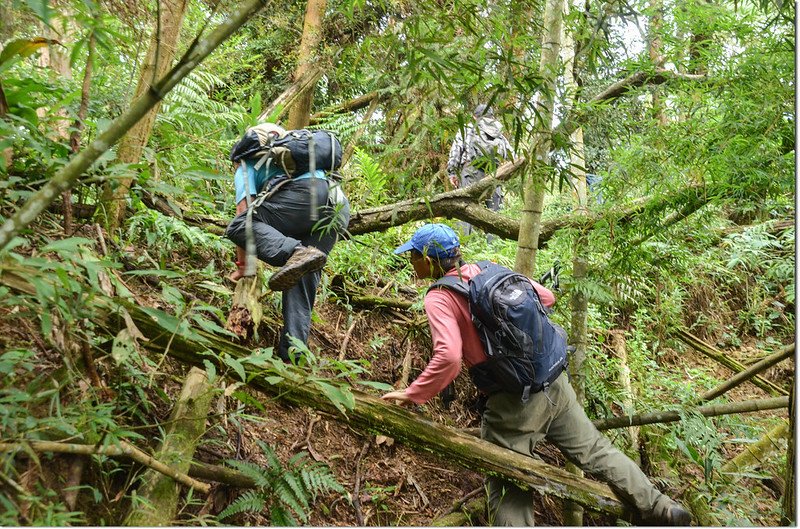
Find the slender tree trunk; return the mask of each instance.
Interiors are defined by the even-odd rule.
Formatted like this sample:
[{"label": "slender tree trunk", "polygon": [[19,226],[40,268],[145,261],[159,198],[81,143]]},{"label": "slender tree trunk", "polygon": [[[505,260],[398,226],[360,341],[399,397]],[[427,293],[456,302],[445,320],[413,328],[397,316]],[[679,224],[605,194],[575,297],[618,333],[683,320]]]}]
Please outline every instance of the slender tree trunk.
[{"label": "slender tree trunk", "polygon": [[[71,22],[71,18],[68,12],[53,18],[50,24],[44,25],[43,33],[50,43],[42,48],[39,58],[39,65],[52,70],[60,77],[68,80],[72,80],[72,72],[66,44],[72,41],[74,36],[74,28]],[[51,109],[58,117],[54,127],[56,141],[67,144],[70,139],[69,126],[69,117],[66,107]],[[71,205],[72,197],[70,189],[62,193],[63,230],[68,235],[72,230],[72,210]],[[44,106],[36,110],[40,118],[44,118],[48,111]]]},{"label": "slender tree trunk", "polygon": [[781,503],[781,525],[787,525],[796,524],[796,475],[795,470],[796,452],[796,404],[795,400],[796,390],[796,376],[793,379],[789,400],[789,418],[788,441],[785,472],[784,477],[784,492]]},{"label": "slender tree trunk", "polygon": [[[648,28],[648,51],[651,62],[657,68],[662,68],[664,64],[661,33],[663,26],[663,0],[650,0],[650,8],[652,11]],[[667,118],[664,109],[664,104],[661,93],[661,88],[656,85],[651,87],[651,91],[653,114],[659,124],[663,126],[667,124]]]},{"label": "slender tree trunk", "polygon": [[[573,289],[571,296],[571,312],[570,343],[576,347],[571,356],[569,366],[571,382],[579,402],[583,408],[585,398],[585,370],[584,363],[588,346],[588,331],[587,326],[588,304],[587,298],[582,289]],[[577,216],[588,216],[586,171],[585,166],[585,148],[583,134],[583,129],[579,127],[571,134],[571,149],[570,153],[572,180],[574,185],[575,199],[574,211]],[[574,105],[579,96],[580,90],[575,74],[576,66],[575,62],[576,44],[570,32],[563,31],[563,53],[565,65],[564,75],[566,92],[565,100]],[[583,230],[578,230],[573,245],[573,276],[575,283],[579,284],[586,279],[588,268],[588,249],[587,238]],[[574,502],[564,501],[564,525],[569,526],[583,526],[583,508]],[[567,462],[565,468],[579,477],[583,477],[583,471],[575,464]],[[567,5],[566,10],[581,8]]]},{"label": "slender tree trunk", "polygon": [[[627,347],[624,332],[622,329],[611,331],[610,336],[610,341],[612,348],[620,362],[620,371],[619,375],[620,383],[623,389],[622,404],[628,414],[634,410],[633,404],[635,396],[631,384],[631,372],[628,363]],[[636,426],[632,426],[627,429],[630,439],[631,450],[636,454],[635,460],[638,465],[642,462],[639,456],[639,428]]]},{"label": "slender tree trunk", "polygon": [[536,268],[536,257],[546,182],[552,171],[549,158],[549,150],[551,145],[553,112],[556,92],[556,80],[559,70],[560,58],[561,33],[565,0],[547,0],[544,13],[544,28],[539,72],[545,80],[540,94],[541,108],[537,124],[538,134],[535,130],[531,147],[533,156],[528,156],[540,163],[529,164],[523,179],[523,209],[514,270],[533,278]]},{"label": "slender tree trunk", "polygon": [[[159,18],[152,34],[147,54],[141,68],[139,79],[134,96],[134,101],[150,90],[153,84],[171,69],[176,53],[178,40],[182,23],[188,4],[188,0],[164,0],[160,2]],[[108,181],[104,187],[100,214],[108,233],[112,235],[122,226],[126,210],[127,200],[134,178],[130,176],[113,181]],[[120,143],[117,152],[117,160],[121,163],[134,164],[139,163],[144,149],[149,140],[160,105],[160,99],[126,134]]]},{"label": "slender tree trunk", "polygon": [[[88,112],[92,74],[96,45],[96,39],[93,31],[89,37],[87,48],[88,48],[86,67],[85,65],[81,94],[81,100],[77,117],[70,135],[70,149],[73,154],[77,154],[80,150],[80,143],[81,135]],[[72,190],[68,189],[62,194],[64,222],[64,229],[67,234],[71,234],[73,230],[73,219]]]},{"label": "slender tree trunk", "polygon": [[[304,22],[303,31],[298,57],[298,61],[293,79],[298,80],[304,77],[307,70],[313,66],[317,58],[317,51],[322,39],[322,24],[328,0],[308,0]],[[308,126],[314,96],[315,84],[311,84],[297,98],[289,110],[288,129],[300,129]]]}]

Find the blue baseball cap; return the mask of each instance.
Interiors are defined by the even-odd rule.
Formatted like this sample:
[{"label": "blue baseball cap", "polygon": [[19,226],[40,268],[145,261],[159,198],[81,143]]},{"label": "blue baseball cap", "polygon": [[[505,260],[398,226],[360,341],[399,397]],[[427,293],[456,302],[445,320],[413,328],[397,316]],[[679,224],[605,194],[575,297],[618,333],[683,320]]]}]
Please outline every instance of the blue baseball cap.
[{"label": "blue baseball cap", "polygon": [[444,258],[457,256],[460,245],[458,237],[450,227],[443,224],[426,224],[417,230],[413,235],[409,241],[401,245],[394,250],[394,254],[399,254],[409,251],[416,250],[425,255],[437,258]]}]

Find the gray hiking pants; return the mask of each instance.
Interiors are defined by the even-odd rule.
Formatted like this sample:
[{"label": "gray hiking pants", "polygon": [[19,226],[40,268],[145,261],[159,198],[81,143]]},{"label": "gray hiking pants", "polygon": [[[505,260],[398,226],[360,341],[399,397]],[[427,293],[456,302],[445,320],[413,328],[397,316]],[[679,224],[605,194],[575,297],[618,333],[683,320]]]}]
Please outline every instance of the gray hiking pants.
[{"label": "gray hiking pants", "polygon": [[[674,503],[669,497],[658,491],[636,464],[612,444],[609,439],[597,430],[578,403],[575,393],[565,372],[546,390],[533,394],[524,405],[519,396],[508,393],[495,393],[488,398],[482,422],[481,438],[524,455],[539,458],[534,453],[534,448],[539,441],[545,438],[559,448],[565,457],[585,471],[604,481],[631,507],[637,510],[643,519],[660,519]],[[531,491],[525,491],[513,484],[496,478],[487,478],[490,512],[490,522],[498,526],[534,526],[533,496]]]},{"label": "gray hiking pants", "polygon": [[[270,198],[253,211],[252,226],[256,247],[256,254],[259,259],[275,267],[283,266],[298,245],[312,246],[328,254],[349,223],[350,207],[346,197],[337,206],[328,205],[328,184],[325,180],[315,179],[289,180]],[[282,359],[289,360],[290,335],[306,343],[308,338],[316,292],[321,276],[321,271],[305,274],[294,287],[282,293],[283,327],[277,352]],[[242,248],[246,248],[246,212],[236,216],[226,229],[226,237]],[[310,185],[313,180],[319,220],[311,220],[310,215]]]},{"label": "gray hiking pants", "polygon": [[[483,179],[486,175],[484,171],[473,167],[467,164],[461,171],[461,180],[460,187],[465,187],[475,183]],[[502,202],[501,186],[496,186],[492,194],[485,200],[485,206],[492,211],[496,212],[500,210]],[[457,221],[457,225],[463,235],[467,235],[471,233],[473,229],[472,225],[463,221]],[[493,235],[487,233],[487,241],[490,242],[494,239]]]}]

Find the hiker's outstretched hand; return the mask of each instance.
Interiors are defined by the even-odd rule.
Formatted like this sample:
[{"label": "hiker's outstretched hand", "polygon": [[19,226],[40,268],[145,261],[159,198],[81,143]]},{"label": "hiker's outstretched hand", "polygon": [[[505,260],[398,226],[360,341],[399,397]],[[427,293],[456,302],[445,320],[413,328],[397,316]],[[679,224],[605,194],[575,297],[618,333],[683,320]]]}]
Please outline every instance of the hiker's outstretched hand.
[{"label": "hiker's outstretched hand", "polygon": [[404,405],[408,405],[413,403],[410,398],[406,393],[405,390],[397,390],[388,393],[382,396],[381,399],[389,401],[402,406]]},{"label": "hiker's outstretched hand", "polygon": [[228,276],[229,280],[235,283],[240,279],[244,277],[244,267],[237,267],[237,269]]}]

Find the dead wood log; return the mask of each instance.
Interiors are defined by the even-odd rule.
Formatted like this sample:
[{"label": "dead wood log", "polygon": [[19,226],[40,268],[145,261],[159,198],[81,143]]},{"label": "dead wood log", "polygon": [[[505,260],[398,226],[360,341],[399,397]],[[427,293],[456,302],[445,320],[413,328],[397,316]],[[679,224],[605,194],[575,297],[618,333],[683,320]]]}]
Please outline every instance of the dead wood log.
[{"label": "dead wood log", "polygon": [[[481,473],[495,475],[516,483],[525,488],[532,488],[542,493],[570,499],[590,509],[621,517],[625,512],[622,503],[606,485],[572,475],[563,470],[462,433],[455,429],[438,424],[426,418],[395,405],[388,404],[376,397],[352,390],[354,404],[345,417],[316,385],[299,374],[298,370],[276,363],[276,367],[285,377],[284,382],[276,383],[261,371],[247,373],[248,385],[260,392],[279,398],[283,402],[300,406],[309,406],[348,422],[351,427],[367,432],[388,435],[414,448],[437,454],[451,462]],[[206,360],[216,364],[221,372],[225,368],[223,360],[205,353],[212,351],[240,358],[250,355],[248,349],[201,330],[193,330],[192,334],[200,338],[190,339],[165,331],[155,323],[151,317],[135,306],[126,306],[127,310],[140,329],[149,339],[144,346],[162,353],[166,350],[171,357],[187,364],[200,366]]]},{"label": "dead wood log", "polygon": [[789,357],[793,356],[795,351],[795,343],[785,347],[779,351],[765,358],[740,372],[730,379],[704,394],[700,397],[700,401],[709,401],[729,391],[758,374]]},{"label": "dead wood log", "polygon": [[[718,497],[725,488],[734,482],[737,474],[758,463],[770,453],[779,448],[777,440],[782,437],[787,437],[789,423],[784,421],[755,443],[746,445],[745,450],[720,468],[720,475],[728,479],[727,483],[717,487],[715,491]],[[721,521],[715,516],[716,510],[711,503],[707,492],[693,486],[690,491],[685,495],[700,526],[712,526],[719,525]]]},{"label": "dead wood log", "polygon": [[720,468],[720,474],[724,475],[737,474],[743,470],[761,463],[771,453],[780,448],[778,440],[787,438],[789,431],[789,422],[784,420],[755,443],[745,444],[744,450]]},{"label": "dead wood log", "polygon": [[373,91],[354,98],[335,106],[321,111],[311,115],[310,120],[310,124],[316,124],[327,117],[332,115],[353,112],[369,106],[376,102],[380,102],[383,98],[377,91]]},{"label": "dead wood log", "polygon": [[103,455],[113,457],[127,457],[139,463],[165,475],[180,483],[193,488],[207,495],[210,491],[209,485],[194,479],[184,473],[180,472],[147,454],[129,443],[120,440],[117,446],[103,446],[45,441],[28,440],[23,442],[0,442],[0,452],[18,452],[24,454],[26,445],[36,452],[45,452],[87,455]]},{"label": "dead wood log", "polygon": [[387,298],[376,296],[366,296],[348,295],[347,298],[350,304],[355,307],[370,309],[381,308],[392,308],[404,310],[409,310],[414,304],[414,302],[396,298]]},{"label": "dead wood log", "polygon": [[255,335],[263,316],[263,310],[260,302],[261,286],[260,275],[256,275],[242,278],[237,281],[234,293],[231,309],[226,323],[225,328],[235,334],[243,341],[248,341]]},{"label": "dead wood log", "polygon": [[[620,362],[619,379],[623,390],[622,403],[628,410],[633,410],[634,394],[631,382],[631,371],[628,363],[628,359],[626,342],[623,329],[610,331],[610,342],[615,354],[618,358]],[[639,465],[641,464],[639,441],[639,428],[635,426],[630,426],[627,430],[632,451],[635,455],[634,461]]]},{"label": "dead wood log", "polygon": [[221,483],[235,487],[242,488],[255,488],[256,484],[253,478],[235,470],[223,466],[193,461],[190,465],[188,475],[194,478]]},{"label": "dead wood log", "polygon": [[[733,359],[729,357],[719,350],[686,331],[682,330],[676,330],[675,335],[682,341],[708,357],[727,367],[736,373],[747,370],[745,366]],[[780,395],[788,395],[787,391],[771,382],[758,375],[749,380],[755,385],[773,396]]]},{"label": "dead wood log", "polygon": [[[170,416],[164,440],[155,457],[181,473],[188,473],[197,444],[205,431],[205,426],[213,395],[213,388],[203,370],[193,367],[186,378],[181,392]],[[144,498],[146,502],[133,504],[124,524],[130,526],[158,526],[171,524],[176,514],[179,496],[179,490],[175,481],[159,472],[147,471],[141,478],[142,485],[137,492],[137,496]]]},{"label": "dead wood log", "polygon": [[[706,417],[753,412],[784,408],[789,406],[789,396],[778,397],[717,405],[710,405],[694,408],[692,412],[701,414]],[[681,412],[676,410],[669,410],[630,416],[623,416],[593,421],[596,427],[601,430],[670,422],[676,422],[681,420]]]}]

